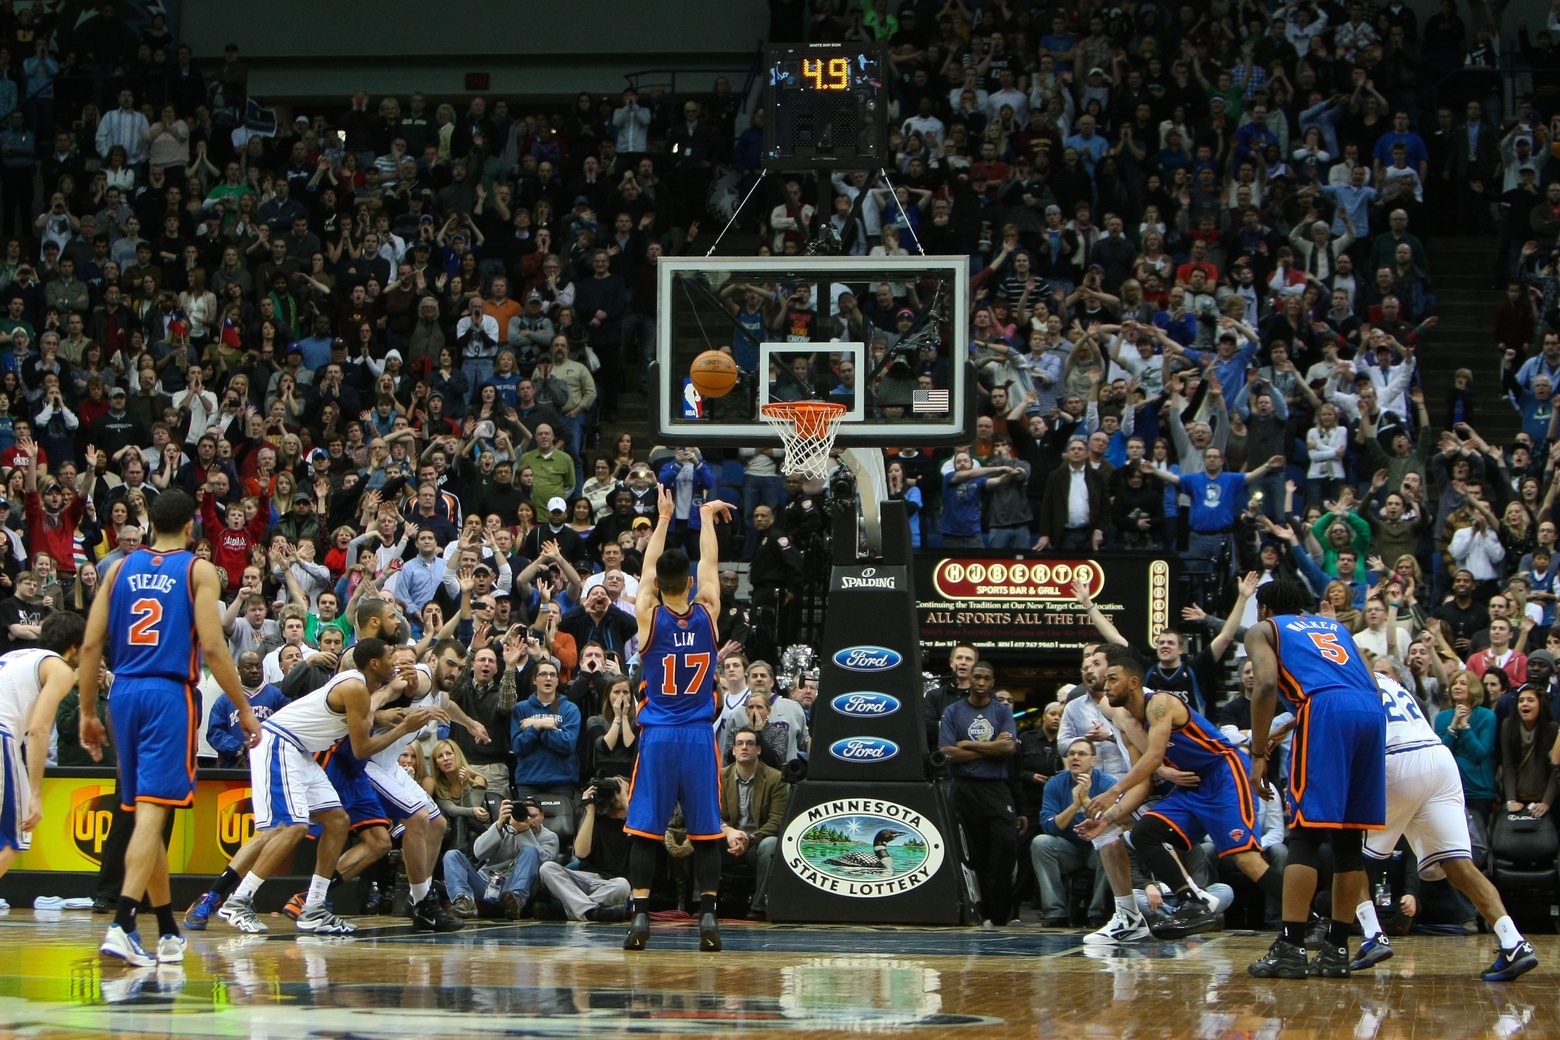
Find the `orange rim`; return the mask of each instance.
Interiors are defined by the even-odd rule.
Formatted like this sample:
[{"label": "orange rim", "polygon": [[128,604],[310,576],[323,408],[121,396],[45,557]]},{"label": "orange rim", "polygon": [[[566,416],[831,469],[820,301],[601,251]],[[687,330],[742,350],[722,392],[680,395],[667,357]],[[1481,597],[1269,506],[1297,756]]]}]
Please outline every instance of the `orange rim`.
[{"label": "orange rim", "polygon": [[845,405],[831,402],[804,401],[800,402],[778,402],[766,404],[761,407],[763,417],[770,420],[789,421],[793,424],[797,435],[806,438],[818,438],[826,435],[831,424],[842,419],[848,409]]}]

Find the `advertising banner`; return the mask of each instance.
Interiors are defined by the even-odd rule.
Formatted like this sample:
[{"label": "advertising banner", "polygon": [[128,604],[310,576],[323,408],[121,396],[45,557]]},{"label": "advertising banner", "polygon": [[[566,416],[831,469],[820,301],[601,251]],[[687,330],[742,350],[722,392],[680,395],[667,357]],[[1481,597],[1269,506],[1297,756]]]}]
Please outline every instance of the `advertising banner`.
[{"label": "advertising banner", "polygon": [[1178,562],[1171,556],[1131,552],[1103,552],[1075,558],[970,552],[951,554],[921,552],[915,556],[917,612],[923,646],[947,646],[966,641],[989,651],[1021,651],[1066,657],[1078,654],[1086,643],[1099,640],[1098,633],[1074,599],[1070,585],[1076,580],[1084,583],[1101,611],[1134,646],[1148,646],[1153,634],[1172,622],[1172,594]]}]

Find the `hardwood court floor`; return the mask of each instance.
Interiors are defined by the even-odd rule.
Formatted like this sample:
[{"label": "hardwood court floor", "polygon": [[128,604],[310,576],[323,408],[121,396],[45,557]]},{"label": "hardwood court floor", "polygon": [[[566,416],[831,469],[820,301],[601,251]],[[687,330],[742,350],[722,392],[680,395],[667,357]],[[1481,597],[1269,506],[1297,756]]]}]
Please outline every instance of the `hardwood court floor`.
[{"label": "hardwood court floor", "polygon": [[432,936],[362,918],[374,927],[351,939],[299,938],[285,919],[272,917],[270,936],[244,936],[214,922],[211,931],[193,934],[183,967],[135,970],[97,957],[106,917],[14,910],[0,917],[0,1038],[205,1038],[375,1040],[524,1037],[688,1036],[909,1037],[1261,1040],[1560,1037],[1556,987],[1560,940],[1548,935],[1534,940],[1544,964],[1517,983],[1485,984],[1476,978],[1493,951],[1490,937],[1404,939],[1394,960],[1351,980],[1286,982],[1252,980],[1245,967],[1266,948],[1267,937],[1229,933],[1115,949],[1084,948],[1078,934],[1024,927],[994,931],[727,924],[724,954],[698,954],[690,926],[660,926],[645,954],[621,951],[622,925],[471,923],[460,933]]}]

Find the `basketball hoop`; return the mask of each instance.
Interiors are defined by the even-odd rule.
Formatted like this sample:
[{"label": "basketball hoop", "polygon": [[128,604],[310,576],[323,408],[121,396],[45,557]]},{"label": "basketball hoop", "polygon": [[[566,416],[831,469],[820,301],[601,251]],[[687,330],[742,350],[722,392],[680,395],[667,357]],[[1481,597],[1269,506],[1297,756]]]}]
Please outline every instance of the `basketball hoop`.
[{"label": "basketball hoop", "polygon": [[826,475],[828,461],[839,426],[847,411],[845,404],[830,402],[802,401],[798,402],[772,402],[761,406],[761,415],[781,436],[785,451],[782,473],[822,480]]}]

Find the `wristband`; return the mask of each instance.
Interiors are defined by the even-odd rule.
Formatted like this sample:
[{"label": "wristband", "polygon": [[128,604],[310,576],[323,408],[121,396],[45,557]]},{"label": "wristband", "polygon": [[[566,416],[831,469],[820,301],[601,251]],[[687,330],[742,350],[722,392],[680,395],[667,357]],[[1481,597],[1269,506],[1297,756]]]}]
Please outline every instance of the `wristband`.
[{"label": "wristband", "polygon": [[672,520],[673,516],[670,514],[659,514],[659,521],[666,522]]}]

